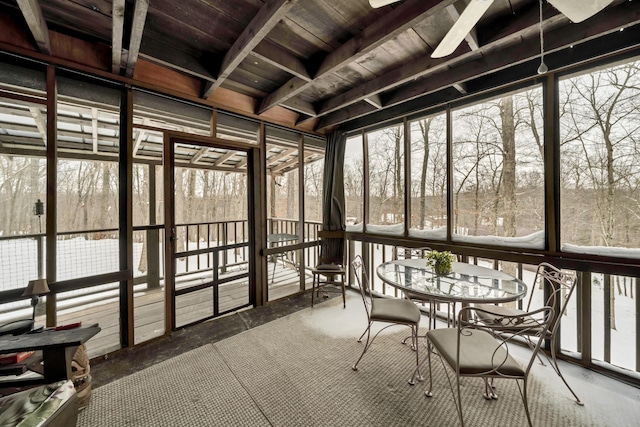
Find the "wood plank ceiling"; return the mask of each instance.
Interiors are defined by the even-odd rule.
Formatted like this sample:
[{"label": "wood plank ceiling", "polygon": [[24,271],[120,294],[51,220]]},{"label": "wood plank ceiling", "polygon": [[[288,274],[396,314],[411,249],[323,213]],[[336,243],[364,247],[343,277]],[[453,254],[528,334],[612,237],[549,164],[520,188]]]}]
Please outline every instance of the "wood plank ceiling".
[{"label": "wood plank ceiling", "polygon": [[[201,99],[205,102],[303,129],[325,133],[338,127],[349,128],[354,122],[365,123],[409,111],[418,99],[421,106],[440,103],[485,89],[494,82],[504,82],[498,76],[518,67],[511,75],[514,79],[535,75],[540,55],[538,0],[495,0],[474,30],[451,56],[434,60],[430,55],[470,0],[403,0],[378,9],[372,8],[367,0],[71,0],[0,0],[0,20],[27,33],[28,44],[18,36],[0,36],[0,49],[23,51],[25,44],[45,55],[59,56],[98,69],[103,62],[107,72]],[[608,8],[582,23],[573,23],[546,2],[543,6],[543,25],[549,66],[558,69],[618,50],[635,48],[639,44],[640,1],[615,0]],[[77,45],[78,41],[107,47],[108,58],[101,60],[68,53],[63,44]],[[627,33],[615,35],[623,27]],[[95,48],[94,56],[103,51]]]}]

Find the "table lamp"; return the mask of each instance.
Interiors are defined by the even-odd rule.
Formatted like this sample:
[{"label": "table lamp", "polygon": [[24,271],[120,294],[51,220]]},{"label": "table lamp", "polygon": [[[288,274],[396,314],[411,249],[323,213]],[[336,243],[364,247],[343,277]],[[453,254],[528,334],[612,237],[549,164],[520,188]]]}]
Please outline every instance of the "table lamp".
[{"label": "table lamp", "polygon": [[29,281],[27,287],[21,296],[32,298],[31,303],[33,307],[32,319],[23,319],[10,322],[0,326],[0,336],[9,334],[16,335],[27,333],[33,330],[35,319],[36,307],[40,296],[50,292],[46,279],[38,279]]},{"label": "table lamp", "polygon": [[50,292],[46,279],[38,279],[34,280],[30,280],[25,290],[22,295],[24,297],[31,297],[31,304],[33,308],[32,320],[35,321],[36,307],[39,300],[39,296],[47,294]]}]

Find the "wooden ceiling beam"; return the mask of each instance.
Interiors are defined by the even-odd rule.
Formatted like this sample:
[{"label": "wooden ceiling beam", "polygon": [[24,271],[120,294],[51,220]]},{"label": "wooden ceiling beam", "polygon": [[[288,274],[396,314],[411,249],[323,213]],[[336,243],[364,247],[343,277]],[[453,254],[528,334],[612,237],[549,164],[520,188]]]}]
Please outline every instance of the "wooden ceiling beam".
[{"label": "wooden ceiling beam", "polygon": [[267,40],[260,42],[251,53],[257,58],[266,62],[303,80],[308,82],[312,80],[312,78],[303,62],[299,58],[283,49],[277,45]]},{"label": "wooden ceiling beam", "polygon": [[98,152],[99,143],[98,138],[98,109],[96,108],[91,108],[91,114],[92,118],[91,120],[92,134],[93,152],[96,153]]},{"label": "wooden ceiling beam", "polygon": [[125,0],[113,0],[112,7],[112,72],[116,74],[120,73],[122,61],[122,50],[124,26]]},{"label": "wooden ceiling beam", "polygon": [[133,77],[134,72],[138,57],[143,36],[143,32],[146,20],[149,4],[149,0],[135,0],[135,4],[128,54],[127,58],[126,75],[128,77]]},{"label": "wooden ceiling beam", "polygon": [[48,27],[43,15],[42,10],[37,0],[17,0],[17,3],[33,37],[36,42],[41,53],[48,55],[51,55],[51,45],[48,31]]},{"label": "wooden ceiling beam", "polygon": [[268,0],[234,43],[224,57],[216,81],[208,85],[204,93],[203,98],[208,98],[224,81],[233,71],[250,53],[291,9],[297,0]]},{"label": "wooden ceiling beam", "polygon": [[[384,97],[385,109],[440,90],[458,83],[462,83],[539,57],[539,39],[529,39],[501,50],[492,55],[485,56],[469,62],[462,63],[457,67],[441,69],[437,72],[430,73],[427,78],[413,84],[407,85]],[[618,31],[622,28],[640,24],[640,4],[636,2],[626,2],[615,8],[607,9],[599,14],[599,19],[595,22],[589,21],[559,28],[545,34],[545,52],[550,54],[593,39]],[[322,117],[318,124],[318,129],[331,127],[370,113],[370,109],[364,108],[361,103],[346,107],[332,114]]]},{"label": "wooden ceiling beam", "polygon": [[[514,17],[511,23],[506,25],[511,33],[501,32],[500,38],[493,38],[483,45],[476,51],[470,51],[465,45],[460,45],[453,54],[443,58],[431,58],[430,54],[425,55],[388,72],[361,85],[325,101],[318,111],[318,118],[366,99],[369,95],[386,91],[410,82],[421,77],[454,67],[476,57],[478,52],[488,55],[496,51],[502,52],[505,47],[519,43],[525,35],[530,35],[534,30],[537,34],[539,24],[538,20],[527,14],[525,18],[519,17]],[[544,23],[555,26],[560,18],[556,14],[550,14],[549,19]]]},{"label": "wooden ceiling beam", "polygon": [[382,101],[380,95],[378,94],[372,94],[364,99],[364,101],[377,108],[378,109],[382,109],[383,107]]},{"label": "wooden ceiling beam", "polygon": [[33,106],[29,106],[29,111],[35,122],[37,129],[41,136],[45,147],[46,147],[47,143],[47,133],[46,122],[44,116],[41,111],[39,107]]},{"label": "wooden ceiling beam", "polygon": [[456,0],[407,0],[368,27],[359,34],[346,42],[326,57],[321,64],[312,81],[304,81],[294,78],[278,89],[263,99],[257,114],[261,114],[266,110],[284,102],[311,86],[313,81],[334,72],[363,57],[386,42],[396,37],[417,23],[439,12]]},{"label": "wooden ceiling beam", "polygon": [[311,103],[298,99],[300,98],[295,98],[287,101],[287,103],[282,105],[284,107],[292,110],[296,112],[301,113],[313,117],[317,115],[315,107]]},{"label": "wooden ceiling beam", "polygon": [[209,151],[209,147],[201,147],[194,156],[190,159],[189,163],[194,164],[196,163]]},{"label": "wooden ceiling beam", "polygon": [[150,38],[145,38],[142,43],[139,57],[153,63],[211,82],[215,81],[215,76],[197,59],[183,52],[163,44],[156,42]]},{"label": "wooden ceiling beam", "polygon": [[215,161],[214,165],[216,166],[220,166],[224,164],[224,162],[233,157],[236,153],[236,151],[234,150],[229,150],[229,151],[221,156]]}]

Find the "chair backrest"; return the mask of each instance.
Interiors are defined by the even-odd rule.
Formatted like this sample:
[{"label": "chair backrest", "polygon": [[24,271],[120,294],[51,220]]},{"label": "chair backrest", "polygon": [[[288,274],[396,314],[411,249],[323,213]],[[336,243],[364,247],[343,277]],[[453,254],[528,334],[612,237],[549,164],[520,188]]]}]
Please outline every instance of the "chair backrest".
[{"label": "chair backrest", "polygon": [[400,246],[394,246],[394,259],[398,260],[403,259],[410,259],[425,258],[427,253],[431,251],[431,248],[427,247],[412,248]]},{"label": "chair backrest", "polygon": [[[504,374],[507,370],[505,365],[509,355],[509,346],[512,342],[520,346],[523,338],[535,343],[525,369],[525,376],[527,375],[544,341],[545,334],[554,318],[555,310],[551,307],[546,306],[535,310],[513,315],[501,315],[492,322],[484,321],[489,316],[496,316],[492,312],[479,307],[462,307],[458,315],[457,326],[458,330],[457,339],[457,361],[459,366],[460,356],[460,336],[468,336],[473,334],[473,330],[479,330],[487,332],[496,340],[490,363],[486,360],[477,362],[484,362],[485,370],[480,373],[473,373],[478,376],[489,375],[509,376]],[[531,337],[538,337],[538,340],[530,340]]]},{"label": "chair backrest", "polygon": [[545,282],[549,287],[549,292],[545,302],[545,306],[552,307],[555,314],[549,326],[548,330],[550,334],[555,334],[560,324],[560,320],[566,311],[568,303],[575,289],[577,281],[577,277],[575,273],[570,271],[560,269],[548,263],[544,262],[538,265],[529,301],[527,307],[527,311],[531,310],[531,305],[537,288],[545,289]]},{"label": "chair backrest", "polygon": [[345,264],[346,248],[346,233],[342,230],[318,230],[318,236],[321,240],[318,264],[338,264],[344,266]]},{"label": "chair backrest", "polygon": [[367,318],[370,318],[370,311],[373,297],[372,293],[370,289],[365,267],[361,256],[357,255],[351,263],[353,270],[361,295],[367,314]]}]

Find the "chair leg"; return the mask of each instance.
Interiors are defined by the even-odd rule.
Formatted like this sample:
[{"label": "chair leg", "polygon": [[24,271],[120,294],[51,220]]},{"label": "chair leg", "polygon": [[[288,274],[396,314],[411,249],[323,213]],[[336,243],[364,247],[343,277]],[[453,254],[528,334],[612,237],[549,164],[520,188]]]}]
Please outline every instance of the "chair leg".
[{"label": "chair leg", "polygon": [[419,381],[425,380],[420,371],[421,364],[419,359],[419,355],[418,346],[419,346],[418,339],[418,326],[411,325],[412,333],[412,343],[415,348],[416,366],[412,375],[408,382],[411,386],[415,384],[415,378],[417,377]]},{"label": "chair leg", "polygon": [[432,377],[431,352],[432,354],[431,345],[429,341],[427,343],[427,357],[429,368],[429,390],[425,392],[426,397],[431,397],[433,396],[432,389],[433,384]]},{"label": "chair leg", "polygon": [[346,308],[346,292],[345,285],[346,279],[345,275],[347,274],[343,274],[342,276],[341,274],[342,280],[342,292],[343,304],[343,308]]},{"label": "chair leg", "polygon": [[551,341],[551,360],[553,368],[569,390],[574,397],[577,404],[584,407],[584,404],[578,397],[566,380],[562,374],[560,369],[558,365],[556,354],[556,349],[555,334]]},{"label": "chair leg", "polygon": [[312,288],[311,299],[312,297],[311,305],[313,309],[314,303],[314,296],[316,285],[316,274],[313,274]]},{"label": "chair leg", "polygon": [[[533,426],[531,419],[528,405],[527,392],[527,381],[526,376],[523,381],[523,385],[521,390],[521,394],[525,410],[526,416],[528,421],[529,427]],[[520,389],[520,385],[517,379],[518,385]]]},{"label": "chair leg", "polygon": [[456,375],[457,391],[457,407],[460,421],[461,427],[464,427],[463,413],[462,409],[461,394],[460,383],[460,379],[459,375]]},{"label": "chair leg", "polygon": [[[358,370],[357,366],[360,361],[361,360],[368,349],[370,345],[370,330],[372,323],[373,322],[369,322],[368,326],[365,332],[367,333],[367,339],[364,347],[362,352],[360,356],[352,367],[353,370],[356,371]],[[358,340],[360,343],[364,334],[364,332]]]}]

